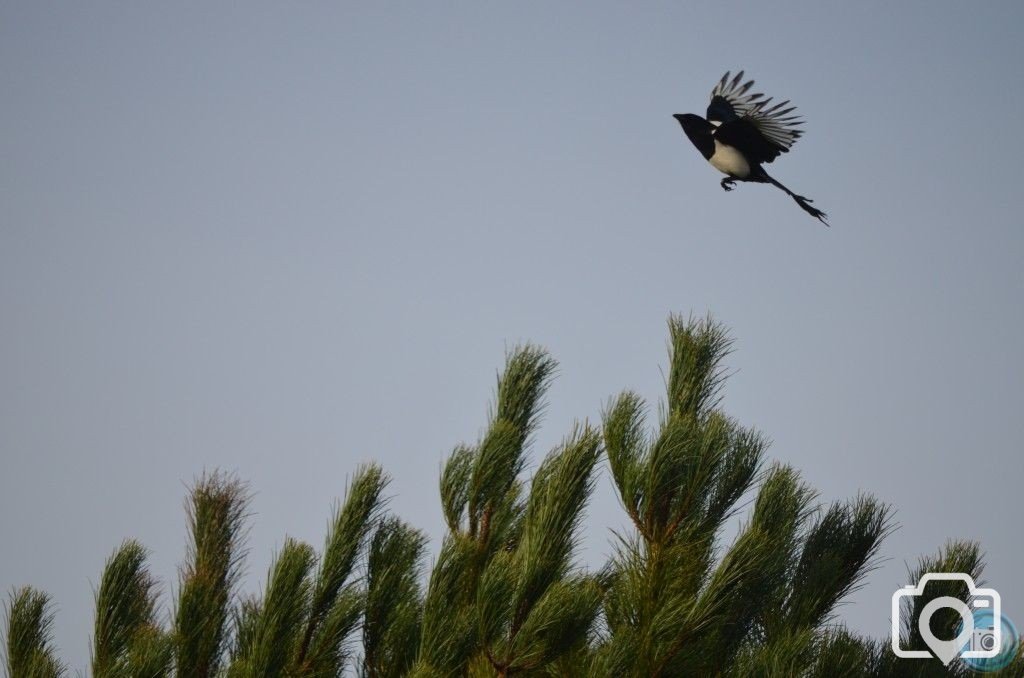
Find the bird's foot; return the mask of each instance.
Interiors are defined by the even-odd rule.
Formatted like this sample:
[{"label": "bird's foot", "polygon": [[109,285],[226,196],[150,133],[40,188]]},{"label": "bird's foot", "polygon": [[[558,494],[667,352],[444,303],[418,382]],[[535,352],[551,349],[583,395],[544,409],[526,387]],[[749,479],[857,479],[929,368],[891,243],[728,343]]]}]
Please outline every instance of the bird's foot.
[{"label": "bird's foot", "polygon": [[720,183],[721,187],[727,192],[732,190],[735,186],[735,179],[731,178],[723,178]]}]

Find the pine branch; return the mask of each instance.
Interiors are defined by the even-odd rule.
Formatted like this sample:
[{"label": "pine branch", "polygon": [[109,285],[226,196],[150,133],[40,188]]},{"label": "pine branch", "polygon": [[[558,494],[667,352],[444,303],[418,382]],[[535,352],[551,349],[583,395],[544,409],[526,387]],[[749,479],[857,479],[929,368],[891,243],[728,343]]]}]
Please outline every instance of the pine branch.
[{"label": "pine branch", "polygon": [[227,636],[227,623],[231,615],[230,602],[241,573],[244,554],[242,547],[249,496],[245,485],[229,475],[217,472],[199,478],[191,490],[187,506],[191,538],[185,563],[180,570],[180,589],[174,625],[176,642],[176,673],[181,678],[213,678],[221,665]]},{"label": "pine branch", "polygon": [[93,674],[99,678],[136,672],[147,675],[167,667],[170,657],[170,644],[160,630],[156,618],[157,595],[155,590],[156,584],[145,565],[147,550],[137,542],[128,540],[108,559],[96,597],[96,608],[92,668]]},{"label": "pine branch", "polygon": [[164,678],[172,674],[174,658],[174,638],[156,625],[148,625],[139,628],[133,637],[128,653],[127,662],[118,666],[110,675],[125,678]]},{"label": "pine branch", "polygon": [[312,642],[322,624],[334,607],[341,589],[353,570],[354,564],[378,518],[382,505],[382,494],[389,481],[379,466],[372,464],[361,468],[357,471],[348,489],[344,503],[336,512],[328,532],[319,570],[311,600],[310,613],[296,658],[296,666],[304,665]]},{"label": "pine branch", "polygon": [[319,676],[336,676],[341,674],[352,657],[351,644],[351,636],[358,626],[363,613],[365,593],[358,587],[350,583],[341,589],[327,615],[318,626],[303,663],[297,670],[298,675]]},{"label": "pine branch", "polygon": [[874,562],[883,540],[892,530],[891,509],[866,494],[846,503],[835,503],[819,516],[805,537],[801,555],[788,588],[789,596],[778,618],[781,625],[793,630],[803,627],[814,627],[825,623],[838,602],[858,589],[865,576],[874,568]]},{"label": "pine branch", "polygon": [[546,458],[534,476],[524,516],[520,541],[514,549],[496,554],[484,570],[476,600],[480,640],[494,669],[506,675],[534,668],[570,650],[588,636],[598,609],[602,591],[593,581],[583,578],[567,579],[572,565],[572,555],[578,539],[579,522],[593,488],[593,474],[601,449],[599,434],[585,426]]},{"label": "pine branch", "polygon": [[[667,606],[660,611],[652,625],[663,637],[670,632],[676,636],[666,644],[658,643],[656,653],[659,658],[653,675],[660,675],[686,644],[696,645],[687,658],[697,663],[688,667],[696,673],[703,673],[730,662],[763,618],[766,610],[786,584],[799,541],[801,527],[808,518],[813,494],[792,469],[777,465],[767,475],[759,491],[749,523],[726,554],[710,580],[706,589],[689,610],[683,605]],[[698,645],[693,642],[699,630],[712,625],[714,632],[702,636]]]},{"label": "pine branch", "polygon": [[65,675],[67,669],[56,657],[52,642],[52,632],[54,614],[49,596],[30,587],[24,587],[11,592],[6,608],[6,639],[5,655],[8,674],[12,678],[55,678]]},{"label": "pine branch", "polygon": [[247,651],[230,668],[230,674],[250,678],[281,676],[294,655],[309,601],[311,584],[310,577],[316,558],[311,546],[288,539],[271,567],[265,595],[259,610],[247,629]]},{"label": "pine branch", "polygon": [[670,342],[670,367],[667,385],[667,414],[689,415],[699,419],[717,407],[721,388],[726,377],[720,362],[731,352],[732,342],[725,327],[710,318],[698,319],[672,315],[669,320]]},{"label": "pine branch", "polygon": [[389,518],[381,523],[371,542],[367,572],[367,597],[363,636],[364,657],[363,674],[368,678],[390,678],[405,675],[415,658],[419,640],[423,604],[419,583],[423,553],[426,545],[426,536],[396,518]]},{"label": "pine branch", "polygon": [[[976,585],[982,585],[982,576],[984,569],[983,555],[978,542],[950,540],[934,555],[920,558],[916,566],[908,571],[908,583],[916,584],[924,574],[931,572],[942,573],[965,573],[971,576]],[[965,584],[954,581],[936,581],[929,584],[921,595],[905,598],[906,608],[899,616],[904,623],[902,628],[903,646],[910,649],[925,649],[927,645],[920,634],[918,620],[923,609],[929,602],[939,597],[950,596],[969,603],[969,593]],[[951,608],[939,608],[931,618],[931,631],[938,638],[954,638],[962,618]]]},{"label": "pine branch", "polygon": [[604,442],[610,468],[623,506],[637,529],[649,539],[645,524],[640,514],[645,497],[643,484],[644,470],[648,462],[646,455],[647,437],[644,429],[645,425],[644,404],[639,395],[625,391],[603,415],[603,430]]},{"label": "pine branch", "polygon": [[464,445],[460,445],[455,448],[444,467],[440,484],[440,492],[444,516],[449,530],[453,532],[457,532],[463,529],[463,519],[466,514],[469,497],[469,485],[474,462],[475,450]]},{"label": "pine branch", "polygon": [[515,594],[516,615],[513,619],[513,630],[549,586],[566,574],[571,564],[571,558],[579,538],[579,526],[594,485],[594,470],[602,449],[599,435],[587,425],[573,434],[561,447],[546,458],[534,477],[525,513],[521,540],[515,551],[515,561],[519,572]]},{"label": "pine branch", "polygon": [[521,430],[509,421],[499,420],[493,423],[479,446],[474,458],[474,466],[470,481],[468,509],[469,513],[469,535],[484,544],[488,543],[491,535],[490,522],[496,509],[505,504],[509,493],[516,485],[516,481],[525,464]]},{"label": "pine branch", "polygon": [[480,542],[489,554],[495,542],[492,529],[481,533],[481,525],[486,515],[490,528],[493,522],[508,524],[516,518],[508,515],[498,515],[500,511],[515,508],[518,491],[517,479],[525,465],[525,449],[543,410],[543,398],[556,368],[556,363],[544,350],[527,344],[513,350],[507,358],[504,370],[498,379],[497,394],[489,426],[474,456],[468,496],[469,533]]},{"label": "pine branch", "polygon": [[466,585],[466,579],[475,559],[477,550],[475,542],[466,537],[458,535],[449,535],[444,540],[437,560],[433,566],[425,600],[420,644],[417,659],[409,675],[422,677],[451,675],[461,672],[476,645],[475,625],[469,589]]},{"label": "pine branch", "polygon": [[503,374],[498,378],[496,404],[491,421],[507,421],[520,433],[519,447],[524,446],[535,429],[543,409],[543,399],[558,364],[541,348],[527,344],[514,349],[507,358]]},{"label": "pine branch", "polygon": [[554,581],[531,608],[507,648],[507,656],[511,658],[506,667],[506,671],[509,675],[538,669],[554,662],[585,644],[597,618],[603,596],[603,589],[596,577],[576,576]]}]

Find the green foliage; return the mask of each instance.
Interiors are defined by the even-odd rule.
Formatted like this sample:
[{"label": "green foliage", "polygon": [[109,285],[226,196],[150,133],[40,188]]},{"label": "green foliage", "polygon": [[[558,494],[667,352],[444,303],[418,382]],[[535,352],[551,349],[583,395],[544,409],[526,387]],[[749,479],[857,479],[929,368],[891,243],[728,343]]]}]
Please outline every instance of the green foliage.
[{"label": "green foliage", "polygon": [[667,408],[669,413],[686,413],[701,419],[717,407],[721,388],[725,379],[725,372],[721,362],[731,351],[732,341],[725,326],[707,317],[703,319],[687,318],[674,314],[669,320],[670,344],[670,367],[667,388]]},{"label": "green foliage", "polygon": [[572,557],[577,542],[580,517],[593,488],[593,475],[601,450],[600,435],[585,426],[545,459],[533,477],[528,497],[523,496],[527,447],[543,406],[543,398],[557,364],[543,350],[526,345],[511,352],[500,378],[488,428],[477,446],[457,446],[442,470],[440,491],[443,511],[449,530],[431,577],[425,601],[419,651],[412,675],[420,676],[522,672],[542,667],[585,641],[599,611],[601,593],[589,578],[573,572]]},{"label": "green foliage", "polygon": [[250,678],[264,677],[269,678],[281,675],[293,655],[304,618],[308,610],[311,584],[308,578],[315,562],[315,554],[310,546],[288,539],[270,569],[264,600],[258,609],[251,609],[251,618],[246,620],[246,640],[230,669],[230,674]]},{"label": "green foliage", "polygon": [[231,616],[230,603],[241,572],[243,557],[241,545],[249,496],[245,484],[221,472],[201,476],[191,489],[187,509],[191,540],[186,555],[186,561],[180,572],[180,590],[174,623],[176,672],[179,678],[211,678],[218,673],[228,632],[227,623]]},{"label": "green foliage", "polygon": [[442,472],[440,490],[443,511],[448,529],[453,532],[459,532],[466,516],[466,511],[469,499],[470,483],[476,454],[474,449],[460,444],[452,453]]},{"label": "green foliage", "polygon": [[856,590],[873,565],[882,541],[892,530],[891,509],[869,496],[863,495],[849,502],[833,504],[818,516],[805,538],[799,560],[792,574],[787,598],[774,621],[792,630],[810,627],[828,618],[840,600]]},{"label": "green foliage", "polygon": [[364,593],[355,585],[347,585],[340,590],[327,615],[318,626],[303,662],[295,667],[295,675],[316,676],[335,676],[341,673],[353,654],[350,645],[350,637],[359,625],[364,605]]},{"label": "green foliage", "polygon": [[343,586],[352,573],[356,560],[379,517],[382,501],[382,494],[389,480],[379,466],[372,464],[358,469],[349,487],[344,504],[337,510],[329,528],[319,569],[312,591],[308,616],[295,661],[297,671],[314,675],[334,669],[340,670],[347,653],[342,646],[355,624],[355,618],[362,609],[353,608],[351,591],[343,595]]},{"label": "green foliage", "polygon": [[[922,557],[916,566],[908,572],[909,582],[917,582],[926,572],[957,572],[969,574],[976,583],[980,583],[983,566],[982,555],[979,544],[972,542],[949,542],[934,556]],[[950,596],[965,602],[969,602],[969,593],[964,583],[952,581],[936,581],[926,586],[922,595],[904,598],[904,611],[900,616],[906,622],[902,630],[902,636],[908,649],[927,649],[919,630],[918,620],[925,605],[938,597]],[[961,619],[955,611],[949,608],[941,608],[931,617],[931,629],[937,638],[953,638]]]},{"label": "green foliage", "polygon": [[453,534],[446,537],[431,573],[425,600],[420,643],[416,661],[409,675],[422,677],[451,675],[459,673],[472,653],[476,643],[474,611],[469,604],[471,599],[464,583],[476,554],[476,544],[469,538],[459,534]]},{"label": "green foliage", "polygon": [[[614,575],[604,606],[611,637],[599,652],[602,670],[609,675],[651,675],[711,669],[702,663],[709,652],[720,658],[732,656],[752,629],[759,606],[746,597],[768,598],[775,590],[791,555],[795,532],[805,514],[808,492],[789,469],[775,469],[765,481],[750,525],[714,568],[717,532],[755,480],[768,443],[758,433],[744,429],[714,409],[724,374],[720,362],[728,353],[731,344],[723,328],[711,321],[672,317],[669,323],[671,342],[667,398],[657,431],[649,437],[644,431],[645,407],[640,397],[628,392],[618,397],[604,416],[604,435],[612,474],[621,500],[637,534],[621,536],[612,564]],[[683,648],[701,648],[685,657],[678,657]]]},{"label": "green foliage", "polygon": [[[730,337],[714,320],[673,316],[669,321],[670,350],[664,401],[652,425],[643,399],[627,390],[609,403],[599,430],[582,423],[531,471],[530,446],[556,364],[545,351],[530,345],[515,348],[507,357],[484,432],[476,443],[456,446],[439,474],[441,509],[448,529],[428,575],[424,572],[425,534],[384,511],[388,478],[376,464],[358,468],[330,522],[322,552],[288,538],[273,561],[262,595],[238,598],[249,496],[244,483],[217,472],[196,481],[187,501],[190,538],[170,630],[160,626],[156,588],[141,544],[128,540],[108,559],[97,594],[91,671],[102,678],[294,676],[324,678],[356,673],[364,678],[542,676],[571,678],[709,676],[726,678],[867,676],[883,678],[968,675],[964,664],[897,660],[885,641],[859,637],[836,623],[836,608],[863,583],[892,527],[891,509],[867,494],[821,507],[813,491],[790,466],[765,463],[767,439],[728,417],[720,408]],[[51,644],[52,611],[47,596],[26,587],[12,593],[7,609],[7,672],[15,678],[66,675]],[[575,562],[582,521],[604,454],[629,527],[614,536],[612,557],[599,572],[588,571]],[[909,574],[912,582],[928,571],[983,573],[979,545],[951,541],[935,556],[922,559]],[[922,605],[939,595],[967,596],[957,585],[941,583],[906,605],[903,645],[924,647],[916,624]],[[934,616],[933,631],[950,636],[959,618],[947,611]],[[722,534],[742,505],[749,508],[731,541]],[[1013,665],[994,675],[1024,676],[1024,654]]]},{"label": "green foliage", "polygon": [[54,615],[48,594],[27,587],[23,587],[11,593],[6,609],[6,641],[5,652],[7,673],[12,678],[53,678],[65,675],[66,669],[56,657],[52,643],[52,628]]},{"label": "green foliage", "polygon": [[578,535],[579,520],[593,487],[593,474],[601,448],[599,434],[585,426],[546,458],[534,476],[522,523],[518,542],[492,558],[484,571],[476,600],[480,642],[493,668],[502,674],[519,673],[542,667],[584,642],[599,611],[602,591],[592,578],[572,572],[572,558]]},{"label": "green foliage", "polygon": [[420,587],[423,555],[427,541],[424,534],[395,518],[388,518],[381,523],[373,537],[368,555],[366,609],[363,627],[363,674],[368,678],[390,678],[405,675],[415,659],[415,653],[418,646],[423,609]]},{"label": "green foliage", "polygon": [[[604,608],[609,634],[594,652],[598,674],[619,676],[730,675],[801,675],[823,667],[852,667],[868,652],[858,644],[843,644],[827,625],[835,605],[856,588],[869,568],[890,528],[889,509],[867,496],[821,511],[814,506],[815,495],[792,468],[775,465],[758,480],[768,442],[760,433],[741,427],[718,410],[725,372],[721,364],[732,344],[724,328],[710,319],[675,318],[670,318],[670,368],[659,427],[652,435],[645,432],[645,405],[637,395],[626,392],[614,401],[604,415],[604,436],[612,477],[636,533],[619,536]],[[757,486],[751,515],[737,538],[719,555],[720,532],[739,501]]]},{"label": "green foliage", "polygon": [[92,663],[93,675],[99,678],[122,676],[166,676],[173,662],[173,642],[169,635],[162,630],[157,619],[157,602],[156,583],[145,566],[147,551],[137,542],[129,539],[120,546],[107,562],[96,598],[96,608]]}]

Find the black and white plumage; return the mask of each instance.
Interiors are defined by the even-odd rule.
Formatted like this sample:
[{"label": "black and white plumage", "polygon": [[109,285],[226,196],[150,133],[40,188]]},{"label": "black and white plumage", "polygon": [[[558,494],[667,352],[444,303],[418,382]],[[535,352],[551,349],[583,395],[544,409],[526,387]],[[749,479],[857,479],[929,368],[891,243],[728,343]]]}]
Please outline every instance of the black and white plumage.
[{"label": "black and white plumage", "polygon": [[744,72],[740,71],[733,78],[728,71],[714,87],[705,118],[694,114],[674,114],[689,139],[711,165],[726,175],[720,185],[727,191],[732,190],[736,181],[769,183],[784,191],[794,199],[801,208],[827,225],[825,213],[812,206],[810,199],[794,193],[770,176],[761,165],[772,162],[783,153],[787,153],[803,133],[800,127],[803,123],[788,100],[777,103],[760,93],[750,93],[754,80],[743,81]]}]

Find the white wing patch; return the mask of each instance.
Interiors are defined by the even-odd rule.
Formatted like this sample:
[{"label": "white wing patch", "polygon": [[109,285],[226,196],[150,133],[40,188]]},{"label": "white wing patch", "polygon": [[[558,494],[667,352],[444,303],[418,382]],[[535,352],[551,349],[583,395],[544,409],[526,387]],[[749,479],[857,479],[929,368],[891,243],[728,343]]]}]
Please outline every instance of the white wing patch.
[{"label": "white wing patch", "polygon": [[712,99],[719,96],[726,100],[733,108],[737,116],[745,119],[757,127],[766,139],[783,149],[788,150],[804,132],[797,127],[805,122],[797,115],[793,115],[797,107],[789,105],[789,100],[771,105],[772,97],[765,98],[762,93],[748,93],[754,84],[753,79],[743,83],[744,71],[740,71],[730,80],[730,71],[726,73],[714,88],[711,94]]}]

